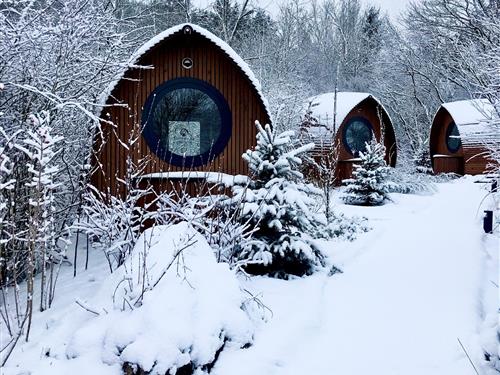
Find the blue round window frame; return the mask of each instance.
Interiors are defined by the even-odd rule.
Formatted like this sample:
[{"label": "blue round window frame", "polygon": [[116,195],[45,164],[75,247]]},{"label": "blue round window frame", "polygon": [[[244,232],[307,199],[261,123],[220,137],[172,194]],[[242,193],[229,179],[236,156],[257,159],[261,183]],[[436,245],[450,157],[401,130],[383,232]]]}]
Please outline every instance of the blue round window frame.
[{"label": "blue round window frame", "polygon": [[[224,151],[232,135],[232,120],[230,108],[225,98],[219,90],[207,82],[193,78],[177,78],[165,82],[154,89],[152,93],[148,96],[144,105],[141,118],[142,130],[142,134],[145,139],[148,146],[152,152],[165,162],[180,167],[197,167],[205,165],[211,162]],[[157,104],[169,93],[178,89],[185,89],[187,88],[196,89],[208,95],[215,103],[219,112],[221,120],[221,128],[219,136],[212,147],[207,151],[198,155],[190,156],[184,156],[171,152],[163,146],[154,132],[152,122],[147,121],[154,115]]]},{"label": "blue round window frame", "polygon": [[[455,122],[453,120],[448,126],[446,130],[446,136],[445,140],[447,148],[451,153],[455,153],[459,151],[462,146],[462,144],[459,131],[457,126]],[[450,137],[455,129],[456,129],[456,135],[460,138],[456,138],[454,139],[458,140],[456,147],[452,147],[450,144]]]},{"label": "blue round window frame", "polygon": [[355,122],[360,122],[364,124],[370,131],[371,133],[371,137],[370,141],[373,140],[374,135],[374,131],[373,127],[369,121],[365,118],[360,116],[356,116],[356,117],[351,118],[345,125],[343,129],[342,140],[344,146],[349,153],[354,156],[357,157],[359,156],[359,151],[353,151],[349,145],[347,141],[347,133],[349,126],[350,126]]}]

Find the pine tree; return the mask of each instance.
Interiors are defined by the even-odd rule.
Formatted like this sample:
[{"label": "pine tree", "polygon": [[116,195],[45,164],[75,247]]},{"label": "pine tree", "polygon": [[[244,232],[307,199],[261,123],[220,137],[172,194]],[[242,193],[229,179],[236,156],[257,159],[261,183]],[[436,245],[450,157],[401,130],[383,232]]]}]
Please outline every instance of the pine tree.
[{"label": "pine tree", "polygon": [[419,142],[418,146],[414,154],[413,160],[415,165],[415,169],[417,173],[432,174],[433,172],[430,155],[428,139]]},{"label": "pine tree", "polygon": [[388,199],[389,185],[387,179],[390,169],[387,165],[384,159],[385,153],[385,145],[373,141],[370,143],[366,143],[366,152],[360,152],[361,163],[354,165],[353,178],[342,181],[347,187],[345,193],[342,198],[347,204],[372,206],[381,204]]},{"label": "pine tree", "polygon": [[253,235],[256,240],[245,254],[240,254],[240,258],[244,258],[249,260],[246,270],[251,273],[265,273],[279,277],[286,277],[290,274],[301,275],[312,273],[315,267],[323,264],[322,255],[312,240],[310,233],[314,233],[318,227],[326,224],[324,216],[316,213],[312,209],[316,202],[315,198],[321,194],[320,190],[303,182],[303,175],[299,171],[305,153],[314,148],[313,143],[296,147],[292,139],[294,132],[288,131],[278,134],[268,125],[263,127],[257,122],[257,145],[254,150],[249,150],[242,155],[249,167],[251,177],[246,184],[234,184],[232,202],[237,202],[240,213],[240,223],[248,223],[257,228]]}]

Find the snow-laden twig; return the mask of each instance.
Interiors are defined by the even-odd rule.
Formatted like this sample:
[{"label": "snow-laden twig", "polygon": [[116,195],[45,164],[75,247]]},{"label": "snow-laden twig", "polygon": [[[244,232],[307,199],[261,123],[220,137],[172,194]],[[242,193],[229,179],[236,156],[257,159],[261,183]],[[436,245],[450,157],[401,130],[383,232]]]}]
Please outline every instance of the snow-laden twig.
[{"label": "snow-laden twig", "polygon": [[98,312],[94,309],[90,307],[82,301],[78,299],[74,301],[76,302],[75,303],[83,309],[95,315],[99,316],[101,314]]},{"label": "snow-laden twig", "polygon": [[473,362],[464,346],[461,341],[460,338],[457,338],[459,344],[464,353],[468,359],[469,362],[477,375],[480,375],[476,367]]}]

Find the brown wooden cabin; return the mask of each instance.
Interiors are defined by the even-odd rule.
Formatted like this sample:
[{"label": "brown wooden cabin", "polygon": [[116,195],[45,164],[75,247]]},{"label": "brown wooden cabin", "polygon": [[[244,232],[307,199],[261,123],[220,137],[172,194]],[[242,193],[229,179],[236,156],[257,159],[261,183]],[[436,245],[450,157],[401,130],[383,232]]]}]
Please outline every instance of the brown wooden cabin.
[{"label": "brown wooden cabin", "polygon": [[[230,175],[247,174],[247,168],[241,157],[244,152],[255,144],[256,131],[255,120],[268,124],[270,116],[258,82],[246,63],[223,41],[201,27],[191,24],[181,24],[165,31],[148,42],[133,55],[126,71],[109,89],[102,100],[106,105],[102,111],[102,132],[96,136],[92,182],[99,190],[114,195],[122,195],[126,193],[125,185],[120,182],[127,174],[127,158],[141,165],[140,179],[142,186],[152,185],[158,191],[176,189],[186,181],[190,181],[187,191],[192,195],[196,194],[200,185],[204,185],[202,172],[219,172]],[[128,140],[135,136],[137,140],[132,146]]]},{"label": "brown wooden cabin", "polygon": [[435,115],[431,129],[429,142],[430,152],[434,173],[455,173],[461,175],[467,174],[474,175],[486,172],[490,163],[488,159],[488,147],[494,145],[500,145],[500,135],[497,130],[487,123],[494,117],[494,108],[487,100],[477,99],[451,102],[442,104]]},{"label": "brown wooden cabin", "polygon": [[[334,147],[337,147],[335,152],[338,156],[336,170],[336,183],[340,185],[344,179],[352,177],[353,165],[359,162],[359,152],[365,150],[365,142],[372,140],[374,135],[378,142],[383,139],[386,150],[386,160],[389,166],[395,167],[397,156],[397,147],[394,129],[388,113],[376,98],[367,93],[351,92],[339,92],[335,93],[325,93],[308,99],[305,112],[301,126],[301,134],[304,140],[315,142],[313,155],[317,162],[321,159],[325,160],[327,154],[333,152]],[[314,178],[314,171],[310,177]]]}]

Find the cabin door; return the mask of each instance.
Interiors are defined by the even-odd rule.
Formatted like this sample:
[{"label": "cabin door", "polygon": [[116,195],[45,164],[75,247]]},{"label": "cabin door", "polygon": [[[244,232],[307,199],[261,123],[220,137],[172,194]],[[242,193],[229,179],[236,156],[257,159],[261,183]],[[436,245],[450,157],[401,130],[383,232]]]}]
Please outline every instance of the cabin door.
[{"label": "cabin door", "polygon": [[464,175],[464,161],[463,157],[457,157],[445,155],[435,155],[433,158],[433,169],[435,174],[444,173],[455,173],[460,175]]}]

